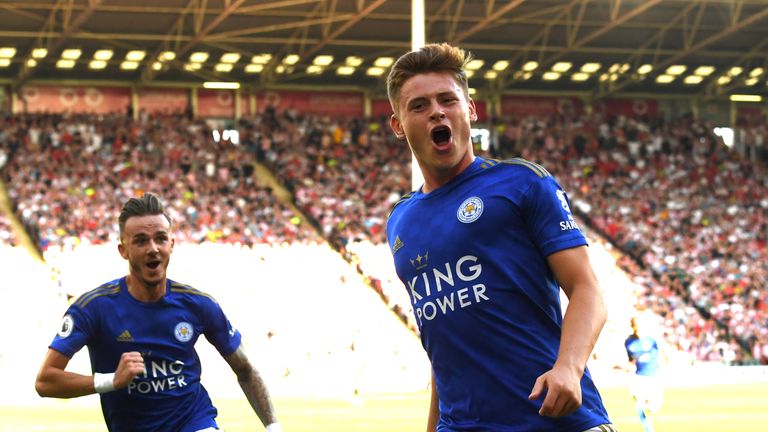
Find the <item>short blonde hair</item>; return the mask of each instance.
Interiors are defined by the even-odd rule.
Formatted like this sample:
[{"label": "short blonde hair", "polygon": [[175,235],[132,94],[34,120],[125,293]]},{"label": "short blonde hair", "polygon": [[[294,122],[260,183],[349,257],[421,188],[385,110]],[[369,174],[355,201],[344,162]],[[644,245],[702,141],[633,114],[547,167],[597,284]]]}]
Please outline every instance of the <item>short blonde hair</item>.
[{"label": "short blonde hair", "polygon": [[451,72],[468,97],[468,80],[466,72],[466,65],[472,58],[472,54],[462,49],[446,43],[438,44],[428,44],[417,50],[406,53],[397,60],[390,71],[387,78],[387,91],[389,100],[393,110],[396,114],[401,89],[406,81],[416,75],[434,72]]}]

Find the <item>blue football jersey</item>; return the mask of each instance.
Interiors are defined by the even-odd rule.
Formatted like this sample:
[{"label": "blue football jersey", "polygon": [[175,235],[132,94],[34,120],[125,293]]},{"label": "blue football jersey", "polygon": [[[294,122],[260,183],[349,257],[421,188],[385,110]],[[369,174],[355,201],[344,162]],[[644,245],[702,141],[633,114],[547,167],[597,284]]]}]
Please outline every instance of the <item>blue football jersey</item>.
[{"label": "blue football jersey", "polygon": [[201,364],[194,346],[201,334],[224,356],[233,353],[241,344],[241,335],[229,322],[219,305],[211,296],[189,286],[168,280],[165,295],[160,301],[149,303],[138,301],[129,294],[124,277],[110,282],[80,296],[67,310],[62,327],[49,347],[70,358],[84,346],[88,347],[93,372],[108,373],[116,371],[122,352],[139,351],[145,360],[146,373],[136,377],[128,387],[100,395],[103,414],[109,430],[115,432],[160,431],[190,432],[216,426],[215,419],[217,412],[200,380]]},{"label": "blue football jersey", "polygon": [[652,376],[658,372],[660,366],[659,361],[659,349],[656,340],[650,337],[640,337],[632,335],[625,340],[625,348],[629,359],[635,362],[637,375]]},{"label": "blue football jersey", "polygon": [[466,170],[443,186],[427,194],[412,192],[395,204],[387,223],[387,236],[397,272],[411,298],[423,345],[432,364],[439,399],[440,419],[438,431],[582,431],[594,426],[610,422],[600,396],[587,370],[582,379],[583,405],[576,413],[560,418],[543,417],[537,414],[543,400],[527,400],[536,378],[553,367],[558,353],[562,321],[558,284],[545,259],[554,252],[588,244],[573,218],[565,192],[543,167],[522,159],[501,162],[478,157]]}]

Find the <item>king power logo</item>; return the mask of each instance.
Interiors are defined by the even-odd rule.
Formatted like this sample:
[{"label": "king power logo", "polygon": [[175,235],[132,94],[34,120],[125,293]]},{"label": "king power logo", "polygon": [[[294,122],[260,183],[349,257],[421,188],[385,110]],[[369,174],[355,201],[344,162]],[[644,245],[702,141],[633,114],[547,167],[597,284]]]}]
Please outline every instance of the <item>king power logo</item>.
[{"label": "king power logo", "polygon": [[144,395],[152,393],[159,393],[174,390],[188,385],[183,374],[184,363],[178,360],[173,361],[163,360],[152,360],[147,363],[145,372],[135,377],[133,381],[127,387],[128,394],[139,394]]},{"label": "king power logo", "polygon": [[420,327],[426,321],[430,321],[438,317],[446,315],[482,302],[490,300],[484,284],[479,282],[482,272],[482,266],[476,256],[468,255],[460,257],[455,263],[447,262],[440,265],[426,269],[412,278],[407,284],[410,296],[414,305],[414,310]]}]

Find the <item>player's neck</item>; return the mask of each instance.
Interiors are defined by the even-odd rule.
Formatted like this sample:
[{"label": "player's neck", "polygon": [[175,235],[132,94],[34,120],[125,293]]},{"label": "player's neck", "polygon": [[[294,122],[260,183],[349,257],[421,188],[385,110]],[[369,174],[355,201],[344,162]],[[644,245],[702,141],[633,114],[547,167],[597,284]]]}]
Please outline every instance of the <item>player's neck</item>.
[{"label": "player's neck", "polygon": [[147,284],[143,281],[130,275],[126,276],[126,284],[130,295],[137,300],[144,302],[155,302],[160,300],[165,294],[166,280],[164,277],[162,281],[155,284]]}]

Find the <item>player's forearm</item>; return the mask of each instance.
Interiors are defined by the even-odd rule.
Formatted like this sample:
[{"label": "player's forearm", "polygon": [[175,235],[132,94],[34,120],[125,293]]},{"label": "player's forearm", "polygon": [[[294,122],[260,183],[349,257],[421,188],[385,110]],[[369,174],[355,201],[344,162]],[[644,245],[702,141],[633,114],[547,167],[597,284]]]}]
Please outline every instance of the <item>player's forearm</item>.
[{"label": "player's forearm", "polygon": [[238,376],[238,382],[242,389],[247,399],[254,411],[265,426],[276,423],[278,419],[267,388],[258,371],[254,369],[243,376]]},{"label": "player's forearm", "polygon": [[587,362],[607,318],[607,313],[602,296],[596,287],[585,287],[573,290],[563,321],[560,347],[557,360],[557,364],[571,368],[583,374]]},{"label": "player's forearm", "polygon": [[71,398],[93,394],[95,393],[93,376],[82,375],[53,368],[39,372],[35,385],[36,392],[42,397],[63,398]]}]

